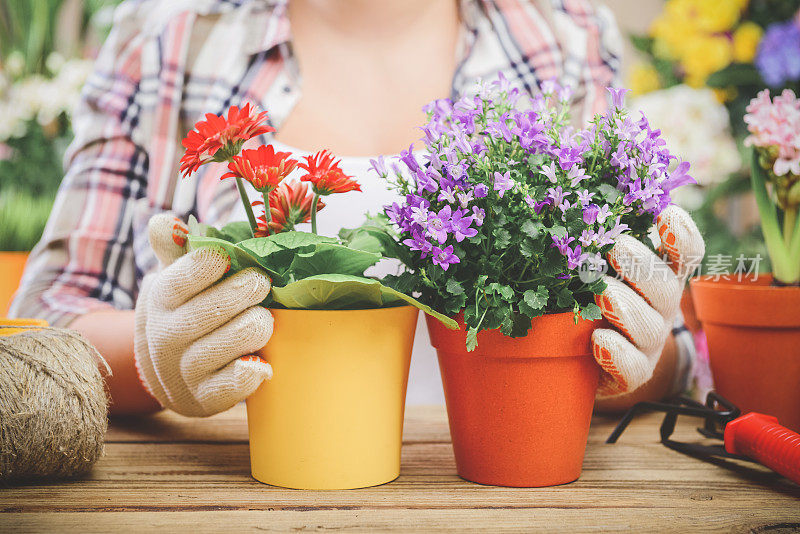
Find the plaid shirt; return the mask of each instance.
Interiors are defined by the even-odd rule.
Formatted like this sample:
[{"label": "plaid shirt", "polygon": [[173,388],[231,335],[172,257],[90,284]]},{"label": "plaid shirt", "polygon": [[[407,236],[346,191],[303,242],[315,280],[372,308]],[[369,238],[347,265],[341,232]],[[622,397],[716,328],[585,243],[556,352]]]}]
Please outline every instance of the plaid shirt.
[{"label": "plaid shirt", "polygon": [[[269,111],[273,127],[279,129],[300,96],[299,72],[289,44],[290,32],[285,0],[142,0],[123,3],[117,10],[115,26],[98,57],[94,72],[83,91],[81,104],[73,116],[75,137],[66,159],[68,168],[42,239],[32,254],[11,312],[14,316],[43,317],[55,325],[66,325],[77,316],[99,309],[133,309],[142,277],[158,266],[147,240],[147,222],[152,215],[169,209],[184,220],[191,214],[210,224],[226,223],[238,198],[233,181],[219,181],[220,165],[207,165],[191,180],[179,180],[180,139],[205,112],[222,113],[230,106],[250,102]],[[515,85],[533,94],[543,80],[554,78],[574,88],[574,107],[581,122],[607,107],[605,86],[615,85],[621,37],[608,10],[592,7],[588,0],[461,0],[462,26],[458,66],[453,78],[451,98],[468,91],[478,78],[493,78],[501,71]]]}]

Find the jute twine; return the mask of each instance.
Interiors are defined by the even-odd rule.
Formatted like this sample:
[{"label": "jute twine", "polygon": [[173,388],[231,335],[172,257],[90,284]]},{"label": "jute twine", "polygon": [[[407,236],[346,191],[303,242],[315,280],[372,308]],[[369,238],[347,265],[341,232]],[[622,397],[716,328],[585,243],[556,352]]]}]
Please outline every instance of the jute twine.
[{"label": "jute twine", "polygon": [[36,327],[30,330],[0,338],[0,482],[16,482],[40,478],[69,478],[85,474],[102,454],[105,433],[107,428],[107,399],[98,365],[108,366],[92,345],[76,332],[60,328]]}]

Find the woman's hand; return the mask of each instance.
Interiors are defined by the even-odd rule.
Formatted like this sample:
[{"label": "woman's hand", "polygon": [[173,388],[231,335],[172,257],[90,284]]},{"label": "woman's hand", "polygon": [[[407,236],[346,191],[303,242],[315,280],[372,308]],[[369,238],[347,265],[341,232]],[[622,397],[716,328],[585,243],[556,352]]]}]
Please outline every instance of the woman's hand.
[{"label": "woman's hand", "polygon": [[267,296],[271,287],[270,279],[257,269],[246,269],[218,283],[229,267],[229,258],[223,251],[205,247],[184,255],[187,229],[181,221],[167,214],[153,216],[149,224],[149,233],[151,245],[164,266],[162,271],[145,276],[136,306],[135,357],[141,380],[152,394],[163,406],[187,416],[208,416],[228,409],[251,394],[265,380],[273,375],[269,363],[251,354],[266,345],[273,332],[273,319],[269,311],[259,305]]},{"label": "woman's hand", "polygon": [[676,206],[668,206],[658,218],[657,223],[663,251],[669,259],[668,263],[654,254],[643,244],[629,236],[621,236],[609,254],[608,261],[622,280],[606,276],[607,288],[596,300],[604,316],[616,329],[597,329],[592,336],[594,357],[602,368],[598,397],[603,398],[632,392],[652,377],[679,309],[681,296],[686,280],[702,260],[705,250],[704,241],[694,222],[686,212]]}]

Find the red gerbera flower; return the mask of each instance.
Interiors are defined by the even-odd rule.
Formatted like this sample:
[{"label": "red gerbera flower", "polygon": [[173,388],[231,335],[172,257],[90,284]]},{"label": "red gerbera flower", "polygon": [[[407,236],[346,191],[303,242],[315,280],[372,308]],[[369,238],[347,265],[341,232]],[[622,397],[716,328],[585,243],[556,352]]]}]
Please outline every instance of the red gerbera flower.
[{"label": "red gerbera flower", "polygon": [[221,179],[229,177],[240,177],[250,182],[258,192],[267,193],[275,189],[282,180],[294,170],[298,163],[296,160],[290,158],[291,152],[275,152],[273,145],[262,145],[258,149],[248,150],[243,150],[241,155],[234,156],[228,166],[229,172],[223,175]]},{"label": "red gerbera flower", "polygon": [[[271,221],[267,221],[265,213],[258,218],[258,229],[255,236],[261,237],[274,233],[293,230],[299,224],[309,222],[311,218],[311,214],[313,198],[308,184],[295,181],[285,181],[269,194]],[[325,207],[324,202],[318,200],[317,211]],[[252,206],[263,206],[263,201],[254,201]]]},{"label": "red gerbera flower", "polygon": [[314,192],[319,195],[328,195],[334,193],[342,193],[355,190],[361,191],[360,186],[352,177],[345,174],[339,166],[339,162],[335,160],[333,155],[325,149],[311,156],[305,156],[306,163],[300,163],[299,167],[307,171],[307,174],[300,178],[301,180],[311,182]]},{"label": "red gerbera flower", "polygon": [[181,144],[187,149],[180,161],[180,171],[185,177],[194,172],[202,165],[211,161],[225,161],[238,154],[243,143],[249,139],[261,134],[276,131],[272,127],[262,124],[267,118],[267,112],[255,113],[247,103],[244,107],[230,106],[226,117],[206,113],[205,119],[197,122],[194,129],[187,134]]}]

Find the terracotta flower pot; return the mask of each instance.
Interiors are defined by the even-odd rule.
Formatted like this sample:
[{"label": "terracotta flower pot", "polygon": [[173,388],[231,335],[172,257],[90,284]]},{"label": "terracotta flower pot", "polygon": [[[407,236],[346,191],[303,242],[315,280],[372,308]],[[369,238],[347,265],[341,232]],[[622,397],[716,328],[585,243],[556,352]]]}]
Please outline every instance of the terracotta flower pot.
[{"label": "terracotta flower pot", "polygon": [[409,367],[418,311],[415,307],[404,306],[369,310],[272,310],[275,322],[274,335],[259,355],[273,365],[274,377],[263,384],[247,401],[252,476],[266,484],[299,489],[347,489],[380,485],[399,477],[404,407]]},{"label": "terracotta flower pot", "polygon": [[580,476],[600,370],[591,353],[591,332],[602,323],[584,321],[574,324],[572,312],[537,317],[528,336],[516,339],[504,336],[498,331],[484,331],[478,335],[479,345],[474,352],[467,352],[465,346],[466,330],[449,330],[436,321],[427,320],[432,342],[437,350],[447,406],[452,441],[459,475],[467,480],[489,485],[524,487],[550,486],[574,481]]},{"label": "terracotta flower pot", "polygon": [[28,256],[28,252],[0,252],[0,316],[5,315],[7,312],[13,296],[19,285]]},{"label": "terracotta flower pot", "polygon": [[748,278],[715,281],[709,277],[692,280],[691,285],[697,313],[707,337],[711,369],[716,391],[733,402],[744,412],[753,411],[775,416],[782,425],[800,432],[800,288],[771,286],[771,275],[761,275],[756,279]]}]

